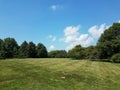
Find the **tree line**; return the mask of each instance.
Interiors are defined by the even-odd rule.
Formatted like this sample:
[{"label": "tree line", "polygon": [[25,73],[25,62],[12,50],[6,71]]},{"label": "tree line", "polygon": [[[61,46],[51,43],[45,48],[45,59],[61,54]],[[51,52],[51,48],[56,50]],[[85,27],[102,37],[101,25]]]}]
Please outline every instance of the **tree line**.
[{"label": "tree line", "polygon": [[3,39],[5,40],[0,39],[0,59],[11,58],[49,58],[47,57],[52,58],[66,58],[67,56],[67,52],[64,50],[56,50],[48,52],[46,48],[42,43],[38,43],[37,45],[32,42],[32,41],[28,43],[29,42],[25,41],[19,46],[16,40],[13,38],[8,37],[8,38]]},{"label": "tree line", "polygon": [[73,48],[67,52],[64,50],[56,50],[48,52],[46,48],[42,43],[38,43],[37,45],[32,42],[32,41],[28,43],[28,42],[25,41],[19,46],[14,38],[5,38],[4,40],[0,39],[0,57],[1,59],[6,58],[49,58],[65,58],[82,59],[88,59],[97,60],[104,61],[102,60],[116,62],[120,62],[120,23],[113,23],[113,24],[110,28],[106,29],[99,39],[96,46],[94,46],[82,47],[81,45],[77,45]]},{"label": "tree line", "polygon": [[95,46],[83,47],[80,45],[75,46],[74,48],[68,51],[68,56],[75,59],[99,59],[101,61],[109,61],[116,62],[120,62],[120,23],[113,23],[113,24],[110,28],[106,29],[99,39],[97,45]]},{"label": "tree line", "polygon": [[28,43],[28,42],[25,41],[19,46],[15,39],[13,38],[8,37],[8,38],[3,39],[5,40],[0,39],[0,57],[1,59],[10,58],[44,58],[48,57],[48,53],[46,48],[42,43],[38,43],[38,45],[35,45],[32,41]]}]

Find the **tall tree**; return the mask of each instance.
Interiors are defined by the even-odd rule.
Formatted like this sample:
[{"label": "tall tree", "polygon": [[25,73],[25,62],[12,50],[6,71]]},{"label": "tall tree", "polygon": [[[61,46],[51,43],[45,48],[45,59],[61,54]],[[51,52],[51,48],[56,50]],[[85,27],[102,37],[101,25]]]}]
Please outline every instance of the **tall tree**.
[{"label": "tall tree", "polygon": [[18,45],[15,39],[13,38],[5,38],[4,41],[4,45],[5,57],[8,58],[12,58],[16,57],[18,50]]},{"label": "tall tree", "polygon": [[30,58],[35,58],[37,55],[36,45],[32,42],[29,42],[28,49],[28,53]]},{"label": "tall tree", "polygon": [[5,54],[4,45],[3,46],[4,43],[2,39],[0,39],[0,59],[1,59],[5,58]]},{"label": "tall tree", "polygon": [[48,53],[46,47],[41,43],[40,42],[37,46],[37,57],[40,58],[47,58],[48,57]]},{"label": "tall tree", "polygon": [[113,55],[117,53],[120,53],[120,23],[114,23],[109,29],[105,30],[105,31],[101,36],[97,44],[98,52],[99,52],[99,56],[101,59],[105,59],[109,58]]},{"label": "tall tree", "polygon": [[19,57],[22,58],[28,58],[29,56],[28,44],[25,40],[21,45],[19,49]]}]

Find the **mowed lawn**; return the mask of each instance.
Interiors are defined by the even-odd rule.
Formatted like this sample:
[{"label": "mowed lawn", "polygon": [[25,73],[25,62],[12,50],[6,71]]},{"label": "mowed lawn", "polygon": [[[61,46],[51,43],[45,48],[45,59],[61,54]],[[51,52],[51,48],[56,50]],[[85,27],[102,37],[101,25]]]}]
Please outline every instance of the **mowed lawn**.
[{"label": "mowed lawn", "polygon": [[60,59],[56,59],[58,58],[52,59],[53,58],[49,59],[14,59],[4,60],[0,60],[0,90],[120,90],[120,64],[111,63],[107,62],[100,62],[85,60],[80,60]]}]

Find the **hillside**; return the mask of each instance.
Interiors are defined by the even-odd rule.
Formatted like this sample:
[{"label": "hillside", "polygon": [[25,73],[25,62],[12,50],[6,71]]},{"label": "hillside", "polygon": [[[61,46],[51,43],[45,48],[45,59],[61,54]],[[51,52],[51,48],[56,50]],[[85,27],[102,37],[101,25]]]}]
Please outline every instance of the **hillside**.
[{"label": "hillside", "polygon": [[0,90],[119,90],[120,88],[120,64],[111,63],[107,62],[100,62],[84,60],[75,60],[63,59],[59,59],[55,58],[57,59],[20,59],[0,60]]}]

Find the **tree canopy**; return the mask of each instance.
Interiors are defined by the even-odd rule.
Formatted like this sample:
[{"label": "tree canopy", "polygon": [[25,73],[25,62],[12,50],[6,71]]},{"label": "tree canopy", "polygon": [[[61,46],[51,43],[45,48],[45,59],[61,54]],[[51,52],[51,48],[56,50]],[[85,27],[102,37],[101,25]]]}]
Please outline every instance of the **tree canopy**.
[{"label": "tree canopy", "polygon": [[45,46],[41,43],[39,43],[37,47],[32,41],[28,43],[29,42],[25,41],[19,46],[14,38],[5,38],[4,40],[0,39],[0,59],[7,58],[35,58],[39,57],[40,58],[44,58],[48,57],[47,52],[47,50]]},{"label": "tree canopy", "polygon": [[37,57],[37,53],[36,46],[33,42],[29,42],[28,47],[28,56],[29,58],[33,58]]},{"label": "tree canopy", "polygon": [[105,31],[101,36],[97,44],[98,54],[99,52],[99,58],[103,59],[107,59],[111,57],[113,55],[117,53],[120,53],[120,23],[114,23],[111,27],[106,30]]},{"label": "tree canopy", "polygon": [[5,57],[7,58],[11,58],[16,57],[18,50],[18,45],[15,39],[13,38],[5,38],[3,43],[3,47],[2,47],[5,53]]},{"label": "tree canopy", "polygon": [[85,59],[98,59],[98,52],[96,46],[88,46],[90,47],[86,47],[84,52],[85,56]]},{"label": "tree canopy", "polygon": [[4,45],[3,46],[4,42],[1,38],[0,40],[0,59],[1,59],[5,58],[5,54]]},{"label": "tree canopy", "polygon": [[29,57],[28,44],[25,40],[21,45],[19,49],[19,57],[22,58],[28,58]]},{"label": "tree canopy", "polygon": [[84,48],[80,45],[75,46],[73,49],[72,49],[68,51],[68,56],[71,58],[79,59],[83,59],[85,55],[84,52]]},{"label": "tree canopy", "polygon": [[67,52],[64,50],[53,50],[55,51],[50,51],[48,54],[49,57],[52,58],[66,58],[67,56]]},{"label": "tree canopy", "polygon": [[48,57],[48,53],[46,47],[41,43],[40,42],[37,46],[37,57],[40,58],[44,58]]}]

